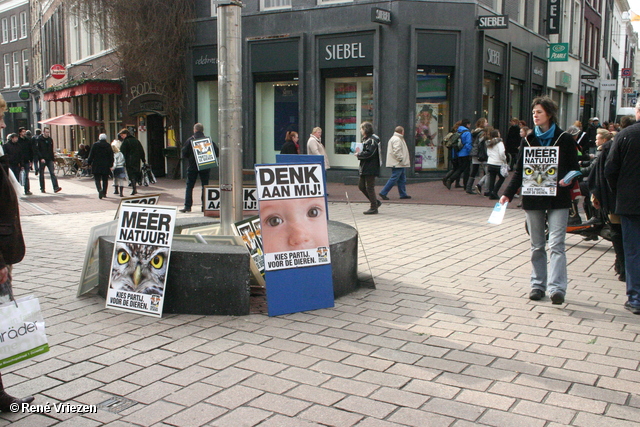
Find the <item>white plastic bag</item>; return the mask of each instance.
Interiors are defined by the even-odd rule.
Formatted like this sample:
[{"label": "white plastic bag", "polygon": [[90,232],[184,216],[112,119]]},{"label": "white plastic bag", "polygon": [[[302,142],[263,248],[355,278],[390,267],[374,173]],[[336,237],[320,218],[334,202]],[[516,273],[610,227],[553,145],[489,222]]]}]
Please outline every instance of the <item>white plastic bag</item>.
[{"label": "white plastic bag", "polygon": [[42,316],[38,299],[32,295],[4,304],[0,305],[0,369],[50,351],[45,331],[45,326]]}]

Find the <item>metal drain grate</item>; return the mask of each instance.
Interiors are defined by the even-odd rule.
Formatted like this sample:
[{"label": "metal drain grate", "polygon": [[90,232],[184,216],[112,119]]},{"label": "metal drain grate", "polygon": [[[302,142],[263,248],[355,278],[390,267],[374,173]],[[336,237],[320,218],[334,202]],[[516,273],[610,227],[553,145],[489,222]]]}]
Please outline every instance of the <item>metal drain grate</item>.
[{"label": "metal drain grate", "polygon": [[102,402],[97,405],[98,408],[106,411],[112,413],[119,413],[139,403],[138,402],[119,396],[114,396]]}]

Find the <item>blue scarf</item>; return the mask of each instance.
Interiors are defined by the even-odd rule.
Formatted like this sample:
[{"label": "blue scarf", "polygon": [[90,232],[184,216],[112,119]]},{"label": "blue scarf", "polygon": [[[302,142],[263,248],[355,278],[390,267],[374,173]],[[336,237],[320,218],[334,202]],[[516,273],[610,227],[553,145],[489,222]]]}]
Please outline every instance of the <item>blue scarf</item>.
[{"label": "blue scarf", "polygon": [[551,143],[553,139],[554,133],[555,135],[556,126],[557,125],[553,124],[552,125],[546,132],[542,132],[539,126],[535,126],[535,134],[537,138],[542,146],[549,146]]}]

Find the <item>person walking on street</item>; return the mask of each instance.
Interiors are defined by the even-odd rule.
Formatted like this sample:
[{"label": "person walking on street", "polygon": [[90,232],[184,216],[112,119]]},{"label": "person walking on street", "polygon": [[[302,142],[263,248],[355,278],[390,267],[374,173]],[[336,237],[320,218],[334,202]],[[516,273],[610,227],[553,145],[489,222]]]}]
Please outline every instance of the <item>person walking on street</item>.
[{"label": "person walking on street", "polygon": [[307,153],[313,155],[321,155],[324,157],[325,169],[327,171],[330,167],[329,161],[326,152],[325,148],[321,141],[322,133],[322,129],[319,127],[315,127],[312,132],[307,142]]},{"label": "person walking on street", "polygon": [[20,171],[22,163],[22,152],[20,147],[18,144],[18,135],[14,133],[8,134],[8,141],[3,145],[3,149],[5,154],[5,162],[14,175],[17,181],[19,179]]},{"label": "person walking on street", "polygon": [[18,143],[20,150],[22,154],[21,165],[21,171],[24,171],[23,182],[24,187],[25,195],[32,195],[32,192],[30,191],[29,172],[32,166],[32,161],[35,156],[35,152],[33,144],[30,138],[27,138],[26,133],[26,128],[20,127],[18,134]]},{"label": "person walking on street", "polygon": [[[114,194],[119,195],[122,197],[124,196],[123,192],[123,188],[127,183],[126,166],[124,157],[120,150],[118,145],[111,144],[111,148],[114,154],[113,164],[111,169],[114,180],[114,187],[115,189]],[[106,195],[106,188],[105,193]]]},{"label": "person walking on street", "polygon": [[59,187],[57,177],[55,176],[54,153],[53,141],[50,135],[50,128],[44,128],[42,134],[36,139],[37,155],[38,161],[40,165],[40,173],[39,177],[40,185],[40,189],[42,193],[46,193],[45,186],[45,168],[48,168],[52,185],[55,193],[61,192],[61,187]]},{"label": "person walking on street", "polygon": [[476,176],[479,174],[481,168],[483,172],[483,177],[477,186],[479,190],[477,191],[481,191],[482,181],[486,181],[487,169],[486,170],[487,157],[486,142],[489,138],[488,133],[490,129],[486,118],[480,118],[476,123],[476,127],[471,134],[473,139],[471,153],[470,151],[471,161],[471,170],[465,189],[468,194],[475,194],[473,190]]},{"label": "person walking on street", "polygon": [[137,193],[136,187],[138,182],[140,182],[142,177],[141,172],[141,162],[146,164],[144,150],[139,140],[135,138],[127,128],[123,128],[120,132],[119,135],[123,141],[120,147],[120,150],[125,158],[127,174],[131,182],[132,190],[131,195],[136,195]]},{"label": "person walking on street", "polygon": [[452,149],[453,156],[457,159],[457,166],[448,173],[444,180],[444,185],[450,190],[452,183],[457,182],[460,177],[463,177],[463,188],[468,184],[471,159],[470,155],[473,143],[473,139],[469,127],[470,123],[469,119],[463,119],[456,131],[461,134],[460,137],[463,143],[463,147],[460,150]]},{"label": "person walking on street", "polygon": [[360,190],[370,202],[370,209],[364,212],[365,215],[373,214],[377,214],[381,203],[376,197],[375,188],[375,178],[379,176],[380,168],[379,139],[374,135],[373,126],[370,122],[363,122],[360,127],[363,143],[363,150],[356,155],[360,162],[359,167],[359,173],[360,177],[358,186]]},{"label": "person walking on street", "polygon": [[[500,132],[496,129],[492,129],[489,135],[490,138],[487,143],[488,167],[489,176],[488,193],[489,199],[498,200],[499,198],[497,194],[505,180],[506,176],[502,175],[502,169],[503,165],[507,165],[507,160],[504,143],[500,137]],[[496,182],[496,178],[498,178],[497,184]]]},{"label": "person walking on street", "polygon": [[[623,245],[625,264],[625,272],[627,300],[623,306],[634,314],[640,314],[640,199],[637,194],[640,187],[640,122],[623,129],[614,139],[605,163],[605,177],[615,197],[615,204],[613,212],[621,217]],[[640,120],[640,102],[635,107],[636,120]]]},{"label": "person walking on street", "polygon": [[103,133],[99,135],[99,140],[92,145],[88,159],[88,163],[91,167],[97,191],[100,199],[107,197],[108,183],[108,179],[111,172],[111,168],[114,162],[114,154],[110,145],[107,141],[107,135]]},{"label": "person walking on street", "polygon": [[294,131],[287,131],[285,138],[285,142],[282,147],[280,154],[300,154],[299,139],[298,133]]},{"label": "person walking on street", "polygon": [[389,191],[397,184],[400,199],[411,199],[406,190],[406,177],[405,168],[410,167],[410,158],[408,149],[404,137],[404,128],[401,126],[396,126],[394,135],[388,141],[386,160],[386,166],[392,168],[392,172],[391,176],[384,187],[379,194],[383,200],[389,200],[388,195]]},{"label": "person walking on street", "polygon": [[[188,160],[187,176],[184,208],[179,210],[181,213],[191,212],[193,201],[193,197],[192,193],[199,176],[202,185],[201,202],[203,204],[202,209],[204,211],[204,187],[209,184],[210,169],[199,170],[193,151],[193,141],[207,138],[204,134],[204,126],[200,123],[196,123],[193,128],[194,134],[184,142],[182,149],[182,157]],[[219,159],[219,149],[215,142],[212,142],[216,157]]]},{"label": "person walking on street", "polygon": [[[25,246],[21,228],[18,197],[8,177],[7,153],[0,159],[0,230],[4,230],[0,234],[0,302],[13,299],[13,294],[11,286],[12,265],[21,261],[25,254]],[[4,413],[11,412],[16,404],[20,409],[23,404],[28,404],[34,401],[34,397],[17,398],[10,395],[5,391],[1,374],[0,375],[0,411]],[[0,130],[5,129],[4,115],[7,105],[4,99],[0,94]]]},{"label": "person walking on street", "polygon": [[[557,124],[557,104],[547,96],[533,99],[532,112],[535,131],[526,137],[521,144],[516,165],[516,171],[499,202],[501,204],[511,201],[522,185],[522,205],[526,215],[526,222],[530,236],[532,270],[530,300],[541,300],[548,291],[553,304],[560,304],[564,302],[567,289],[567,266],[565,250],[566,229],[571,205],[571,182],[565,183],[563,178],[570,172],[579,170],[577,152],[573,138],[568,133],[561,130]],[[550,149],[527,150],[529,157],[525,166],[525,150],[531,147],[558,148]],[[549,265],[547,267],[546,234],[548,224]]]}]

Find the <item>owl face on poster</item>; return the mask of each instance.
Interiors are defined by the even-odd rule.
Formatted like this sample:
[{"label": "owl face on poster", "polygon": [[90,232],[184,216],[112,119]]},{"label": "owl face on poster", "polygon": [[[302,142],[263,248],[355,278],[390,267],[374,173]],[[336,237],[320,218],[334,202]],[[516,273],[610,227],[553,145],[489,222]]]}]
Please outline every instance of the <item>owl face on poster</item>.
[{"label": "owl face on poster", "polygon": [[522,186],[535,187],[557,187],[557,169],[556,165],[534,164],[529,164],[524,167]]},{"label": "owl face on poster", "polygon": [[145,294],[163,295],[164,286],[168,260],[169,248],[128,243],[117,242],[115,254],[112,263],[111,283],[110,288]]}]

